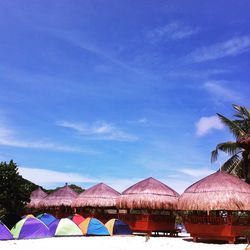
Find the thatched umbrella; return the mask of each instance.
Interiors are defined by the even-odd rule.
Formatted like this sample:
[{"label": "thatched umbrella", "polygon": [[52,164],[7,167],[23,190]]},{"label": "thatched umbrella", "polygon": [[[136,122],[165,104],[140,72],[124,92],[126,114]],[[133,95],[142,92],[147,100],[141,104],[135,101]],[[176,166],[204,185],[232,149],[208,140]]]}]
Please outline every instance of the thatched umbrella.
[{"label": "thatched umbrella", "polygon": [[77,193],[68,186],[67,185],[53,192],[46,197],[41,201],[39,202],[39,206],[44,207],[52,207],[67,206],[71,206],[72,203],[78,195]]},{"label": "thatched umbrella", "polygon": [[161,182],[151,177],[150,177],[135,184],[124,191],[121,196],[117,198],[116,203],[119,208],[138,209],[166,209],[164,210],[173,209],[176,207],[179,194],[169,187]]},{"label": "thatched umbrella", "polygon": [[178,204],[178,210],[202,210],[206,211],[215,210],[250,210],[250,185],[240,180],[240,179],[222,171],[219,171],[206,177],[195,183],[186,189],[179,199]]},{"label": "thatched umbrella", "polygon": [[99,183],[81,193],[75,200],[72,204],[72,207],[114,207],[116,204],[116,198],[121,194],[109,186],[103,183]]},{"label": "thatched umbrella", "polygon": [[30,202],[25,206],[28,208],[39,208],[39,205],[38,205],[40,201],[44,199],[48,194],[44,192],[41,188],[40,186],[38,189],[34,190],[31,194],[30,198]]}]

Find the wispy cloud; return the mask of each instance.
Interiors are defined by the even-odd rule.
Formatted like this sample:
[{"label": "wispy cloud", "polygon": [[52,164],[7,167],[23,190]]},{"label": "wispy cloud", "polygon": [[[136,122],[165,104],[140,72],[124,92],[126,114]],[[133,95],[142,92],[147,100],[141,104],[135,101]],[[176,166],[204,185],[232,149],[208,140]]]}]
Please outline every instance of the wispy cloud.
[{"label": "wispy cloud", "polygon": [[134,124],[144,124],[148,123],[148,119],[144,118],[142,118],[135,120],[131,120],[127,121],[127,123]]},{"label": "wispy cloud", "polygon": [[104,122],[99,121],[91,124],[85,123],[80,123],[65,121],[60,121],[56,123],[57,125],[62,127],[71,129],[77,132],[81,135],[87,137],[88,139],[99,140],[104,140],[125,141],[136,141],[138,138],[135,136],[127,133],[121,130],[114,125],[110,123]]},{"label": "wispy cloud", "polygon": [[203,88],[211,94],[213,98],[215,98],[224,101],[235,101],[237,102],[241,100],[242,98],[239,93],[236,92],[232,90],[232,88],[228,89],[230,88],[224,86],[224,85],[229,82],[219,81],[208,81],[203,84]]},{"label": "wispy cloud", "polygon": [[[25,167],[19,167],[19,173],[25,178],[33,182],[46,188],[54,188],[59,185],[64,185],[65,183],[74,184],[78,184],[84,188],[88,188],[97,183],[103,182],[121,193],[123,191],[132,185],[150,176],[145,176],[129,178],[119,178],[107,176],[97,177],[92,178],[91,176],[82,175],[81,173],[68,172],[64,172],[58,171],[39,168]],[[177,178],[166,177],[168,178],[162,178],[158,179],[180,193],[184,191],[188,186],[192,184],[192,181],[176,179]],[[199,177],[200,175],[196,176]]]},{"label": "wispy cloud", "polygon": [[[125,179],[119,178],[115,178],[105,177],[102,181],[106,183],[115,189],[120,192],[124,191],[124,190],[138,182],[146,178],[151,177],[149,176],[140,176],[142,177],[134,178],[123,178]],[[192,180],[186,180],[188,179],[182,180],[180,178],[180,176],[177,178],[166,177],[158,178],[154,176],[151,176],[162,182],[172,188],[180,194],[189,186],[192,184]]]},{"label": "wispy cloud", "polygon": [[195,27],[195,28],[190,27],[182,23],[178,22],[172,22],[164,26],[155,28],[154,30],[149,31],[146,35],[149,40],[154,43],[157,42],[169,40],[180,40],[191,36],[199,32],[199,28]]},{"label": "wispy cloud", "polygon": [[[129,71],[138,74],[145,74],[133,66],[132,66],[128,63],[122,60],[116,55],[107,50],[106,50],[92,41],[92,42],[88,41],[88,39],[84,38],[81,34],[76,32],[57,30],[46,29],[48,28],[45,29],[52,34],[52,35],[64,40],[73,46],[88,52],[100,58],[104,59],[108,62],[112,63],[112,64]],[[108,67],[110,66],[105,66],[105,71]]]},{"label": "wispy cloud", "polygon": [[215,130],[220,130],[224,128],[224,125],[222,124],[217,116],[211,116],[209,117],[201,117],[197,123],[196,124],[196,134],[201,137],[207,134],[211,131],[217,129]]},{"label": "wispy cloud", "polygon": [[209,46],[200,48],[192,52],[188,57],[189,60],[196,62],[201,62],[218,59],[231,56],[235,56],[242,53],[249,52],[250,48],[250,36],[242,36],[240,37],[235,37],[231,39],[224,42],[217,43]]},{"label": "wispy cloud", "polygon": [[196,168],[198,169],[192,168],[182,168],[184,169],[179,169],[178,171],[185,174],[190,176],[195,177],[201,178],[211,174],[215,171],[209,168]]},{"label": "wispy cloud", "polygon": [[63,172],[45,169],[39,168],[35,168],[19,167],[19,173],[25,178],[37,184],[41,185],[45,185],[59,183],[95,183],[100,181],[97,179],[91,178],[87,176],[83,176],[83,175],[71,172]]},{"label": "wispy cloud", "polygon": [[0,145],[4,145],[5,146],[21,148],[34,149],[40,149],[52,151],[65,152],[72,152],[81,153],[92,154],[96,154],[96,152],[91,150],[70,146],[58,144],[47,140],[36,140],[18,139],[17,132],[13,131],[12,129],[8,128],[2,124],[0,124]]}]

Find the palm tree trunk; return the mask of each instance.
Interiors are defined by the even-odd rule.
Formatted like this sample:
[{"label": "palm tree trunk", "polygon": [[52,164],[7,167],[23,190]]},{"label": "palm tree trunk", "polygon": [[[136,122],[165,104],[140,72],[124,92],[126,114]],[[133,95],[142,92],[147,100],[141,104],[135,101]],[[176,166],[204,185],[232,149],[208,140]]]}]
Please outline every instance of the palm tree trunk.
[{"label": "palm tree trunk", "polygon": [[243,171],[244,177],[247,183],[250,184],[250,150],[246,150],[242,153],[243,159],[244,168]]}]

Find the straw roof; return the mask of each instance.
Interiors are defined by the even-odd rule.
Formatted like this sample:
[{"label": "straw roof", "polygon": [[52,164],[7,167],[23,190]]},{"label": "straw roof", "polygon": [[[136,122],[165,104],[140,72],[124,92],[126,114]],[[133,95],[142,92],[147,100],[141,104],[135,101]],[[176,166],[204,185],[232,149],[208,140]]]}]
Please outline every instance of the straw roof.
[{"label": "straw roof", "polygon": [[114,207],[116,204],[115,199],[121,194],[109,186],[103,183],[99,183],[81,193],[75,200],[72,205],[72,207]]},{"label": "straw roof", "polygon": [[231,175],[221,171],[219,171],[206,177],[195,183],[186,189],[179,199],[178,204],[178,210],[203,210],[207,211],[212,210],[250,210],[250,185],[244,182],[238,178]]},{"label": "straw roof", "polygon": [[179,194],[169,187],[161,182],[151,177],[150,177],[135,184],[124,191],[121,196],[117,198],[116,203],[119,208],[148,209],[173,209],[176,207]]},{"label": "straw roof", "polygon": [[25,206],[28,208],[38,208],[38,205],[40,201],[44,199],[47,195],[48,194],[44,192],[41,188],[40,186],[38,189],[34,190],[31,194],[30,198],[30,202]]},{"label": "straw roof", "polygon": [[78,195],[75,191],[74,191],[67,185],[53,192],[46,197],[41,201],[39,202],[39,206],[41,207],[45,207],[62,206],[71,206],[72,203]]}]

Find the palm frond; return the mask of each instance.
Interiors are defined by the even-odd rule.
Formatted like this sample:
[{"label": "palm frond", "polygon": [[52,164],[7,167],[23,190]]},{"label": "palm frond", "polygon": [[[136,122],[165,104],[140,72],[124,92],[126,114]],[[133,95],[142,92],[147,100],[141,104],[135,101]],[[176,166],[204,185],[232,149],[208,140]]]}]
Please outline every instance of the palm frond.
[{"label": "palm frond", "polygon": [[228,142],[221,143],[216,146],[216,149],[211,152],[211,162],[215,162],[217,160],[219,152],[219,150],[224,152],[230,155],[234,155],[239,153],[242,150],[237,146],[239,145],[235,142],[228,141]]},{"label": "palm frond", "polygon": [[237,105],[233,104],[234,109],[239,113],[234,116],[240,117],[244,119],[250,119],[250,110],[244,107]]},{"label": "palm frond", "polygon": [[218,157],[218,152],[217,148],[211,152],[211,161],[212,163],[216,161]]},{"label": "palm frond", "polygon": [[219,150],[224,152],[230,155],[233,155],[238,153],[242,150],[237,146],[239,145],[235,142],[229,141],[227,142],[226,142],[218,144],[216,148]]},{"label": "palm frond", "polygon": [[237,123],[227,118],[222,115],[217,113],[218,116],[222,123],[229,128],[230,132],[233,133],[234,136],[238,139],[240,137],[242,137],[247,134],[246,133]]},{"label": "palm frond", "polygon": [[242,161],[242,158],[237,154],[236,154],[231,157],[221,166],[221,170],[225,172],[231,173],[235,175],[241,171],[238,169],[241,165]]}]

